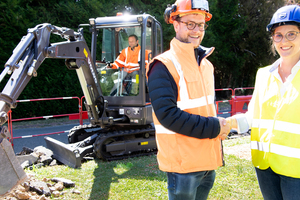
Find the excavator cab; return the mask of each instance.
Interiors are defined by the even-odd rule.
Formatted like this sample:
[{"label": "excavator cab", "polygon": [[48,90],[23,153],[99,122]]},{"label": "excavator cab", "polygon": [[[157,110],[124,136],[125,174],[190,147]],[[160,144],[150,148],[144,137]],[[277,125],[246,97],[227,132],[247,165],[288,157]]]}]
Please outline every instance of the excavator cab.
[{"label": "excavator cab", "polygon": [[[120,118],[124,119],[115,123],[144,125],[152,123],[152,109],[148,95],[146,76],[146,67],[153,57],[163,52],[162,45],[162,31],[160,23],[152,16],[144,14],[145,15],[123,15],[114,17],[96,18],[94,21],[95,24],[92,29],[93,39],[93,43],[95,47],[101,45],[103,51],[99,52],[99,48],[92,48],[92,56],[97,68],[98,78],[104,99],[108,100],[108,110],[115,110],[107,114],[116,118]],[[137,66],[134,71],[128,72],[126,68],[112,69],[107,66],[115,62],[122,50],[128,47],[128,37],[132,35],[136,35],[140,46],[139,56]]]}]

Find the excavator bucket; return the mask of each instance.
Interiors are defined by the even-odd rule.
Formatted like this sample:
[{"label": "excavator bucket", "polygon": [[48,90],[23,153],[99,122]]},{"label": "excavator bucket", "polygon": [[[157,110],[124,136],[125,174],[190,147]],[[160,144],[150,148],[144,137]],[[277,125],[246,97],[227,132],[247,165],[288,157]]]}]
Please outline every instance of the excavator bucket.
[{"label": "excavator bucket", "polygon": [[49,137],[45,137],[46,144],[48,149],[52,150],[53,154],[53,157],[62,163],[69,166],[73,168],[80,168],[81,166],[81,161],[86,154],[94,152],[93,151],[93,146],[92,144],[95,139],[98,135],[96,134],[89,137],[82,141],[76,143],[70,144],[66,144],[54,139]]},{"label": "excavator bucket", "polygon": [[11,144],[6,138],[2,138],[0,136],[0,175],[1,179],[0,184],[0,197],[7,193],[17,185],[21,183],[27,179],[27,176],[16,157],[13,149]]}]

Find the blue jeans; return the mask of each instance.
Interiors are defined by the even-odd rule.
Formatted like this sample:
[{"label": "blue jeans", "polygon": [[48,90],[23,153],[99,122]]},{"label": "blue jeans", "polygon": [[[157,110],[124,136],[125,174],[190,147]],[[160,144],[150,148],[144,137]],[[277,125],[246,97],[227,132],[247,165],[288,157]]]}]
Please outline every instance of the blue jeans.
[{"label": "blue jeans", "polygon": [[213,186],[216,174],[214,170],[212,171],[205,171],[197,172],[182,174],[177,173],[167,172],[168,182],[168,192],[169,200],[202,200],[206,200],[210,191]]},{"label": "blue jeans", "polygon": [[300,184],[300,180],[299,178],[295,178],[289,177],[275,173],[271,168],[269,168],[265,170],[261,170],[257,168],[255,168],[258,180],[259,186],[261,190],[264,200],[299,200],[300,198],[299,194]]}]

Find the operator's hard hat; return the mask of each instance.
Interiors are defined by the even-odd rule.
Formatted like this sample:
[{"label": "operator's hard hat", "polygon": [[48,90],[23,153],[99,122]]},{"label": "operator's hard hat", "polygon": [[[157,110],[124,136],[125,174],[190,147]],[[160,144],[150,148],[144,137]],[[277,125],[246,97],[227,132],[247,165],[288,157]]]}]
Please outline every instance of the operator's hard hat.
[{"label": "operator's hard hat", "polygon": [[286,25],[300,25],[300,6],[296,5],[290,5],[279,8],[276,12],[275,12],[270,22],[266,27],[267,31],[271,32],[274,29],[279,26]]},{"label": "operator's hard hat", "polygon": [[212,14],[209,13],[209,8],[208,1],[206,0],[177,0],[172,6],[168,5],[168,6],[165,11],[164,16],[165,22],[169,24],[173,23],[174,21],[173,17],[178,15],[181,16],[188,14],[198,14],[200,13],[205,14],[205,20],[206,22],[210,20],[212,18]]}]

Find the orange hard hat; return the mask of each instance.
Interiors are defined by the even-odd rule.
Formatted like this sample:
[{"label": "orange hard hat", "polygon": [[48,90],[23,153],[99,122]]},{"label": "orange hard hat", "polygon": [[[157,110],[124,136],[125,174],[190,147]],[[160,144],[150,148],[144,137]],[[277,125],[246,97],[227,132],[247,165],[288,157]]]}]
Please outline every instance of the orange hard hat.
[{"label": "orange hard hat", "polygon": [[173,23],[174,19],[172,18],[177,15],[182,16],[186,14],[198,14],[200,13],[205,14],[205,22],[210,21],[211,17],[212,19],[212,14],[209,13],[209,9],[208,2],[207,0],[177,0],[172,6],[168,6],[164,14],[165,21],[168,23]]}]

